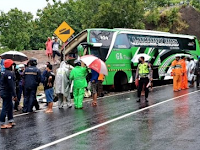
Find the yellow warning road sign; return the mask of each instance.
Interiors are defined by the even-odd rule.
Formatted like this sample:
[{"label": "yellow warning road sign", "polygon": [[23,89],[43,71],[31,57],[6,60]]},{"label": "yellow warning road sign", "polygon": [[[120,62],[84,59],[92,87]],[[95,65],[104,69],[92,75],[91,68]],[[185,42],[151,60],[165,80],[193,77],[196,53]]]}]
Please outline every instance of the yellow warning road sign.
[{"label": "yellow warning road sign", "polygon": [[75,31],[64,21],[54,32],[54,33],[58,38],[64,42],[66,42],[72,35]]}]

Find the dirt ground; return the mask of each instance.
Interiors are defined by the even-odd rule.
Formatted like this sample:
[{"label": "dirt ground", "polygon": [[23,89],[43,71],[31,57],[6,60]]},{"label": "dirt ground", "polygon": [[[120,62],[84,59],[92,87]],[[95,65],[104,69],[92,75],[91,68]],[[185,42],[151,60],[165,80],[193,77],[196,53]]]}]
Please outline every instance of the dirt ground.
[{"label": "dirt ground", "polygon": [[[199,26],[200,22],[200,12],[196,10],[196,9],[191,6],[184,6],[186,7],[181,7],[180,12],[182,21],[184,21],[189,27],[186,29],[179,32],[181,34],[191,35],[195,35],[199,40],[200,38],[200,30]],[[150,30],[154,30],[158,27],[156,25],[152,24],[150,24],[146,23],[146,29]],[[176,27],[174,25],[170,31],[170,33],[172,29]]]},{"label": "dirt ground", "polygon": [[184,34],[194,35],[197,36],[198,39],[200,39],[200,27],[199,29],[200,21],[200,12],[196,10],[192,7],[190,6],[186,6],[188,7],[182,7],[180,10],[181,15],[183,20],[187,22],[186,23],[190,26],[184,31],[181,32]]},{"label": "dirt ground", "polygon": [[[42,70],[44,70],[45,65],[48,60],[51,64],[53,64],[53,60],[52,59],[48,59],[48,58],[45,53],[45,50],[27,50],[25,51],[21,51],[23,54],[24,52],[25,56],[26,54],[29,59],[33,57],[37,59],[38,60],[38,64],[37,67]],[[59,63],[58,58],[56,55],[56,59],[58,63],[57,65],[53,65],[53,70],[55,73],[55,70],[59,67]],[[25,61],[24,63],[26,63]]]}]

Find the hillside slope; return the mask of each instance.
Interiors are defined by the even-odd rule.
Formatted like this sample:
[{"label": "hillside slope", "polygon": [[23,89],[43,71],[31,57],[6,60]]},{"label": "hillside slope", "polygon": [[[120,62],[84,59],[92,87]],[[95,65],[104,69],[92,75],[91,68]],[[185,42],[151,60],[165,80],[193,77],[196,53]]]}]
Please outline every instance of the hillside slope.
[{"label": "hillside slope", "polygon": [[[44,70],[46,62],[49,61],[50,61],[51,64],[53,64],[53,61],[48,59],[48,58],[45,53],[45,50],[26,50],[21,52],[24,53],[29,59],[33,57],[37,59],[38,60],[38,64],[37,67],[42,70]],[[54,73],[59,66],[59,62],[57,65],[53,65],[53,72],[54,70]],[[56,61],[58,58],[59,57],[56,57]],[[24,63],[26,63],[25,61]]]},{"label": "hillside slope", "polygon": [[181,33],[186,34],[198,36],[197,37],[200,41],[200,29],[199,24],[200,26],[200,12],[196,10],[192,7],[190,6],[186,6],[188,7],[182,7],[180,10],[180,12],[182,17],[182,21],[183,20],[189,25],[188,28],[183,31],[181,31]]},{"label": "hillside slope", "polygon": [[[161,11],[157,13],[154,12],[154,15],[152,12],[148,14],[151,18],[152,19],[148,22],[146,19],[145,24],[145,28],[148,30],[152,30],[165,31],[173,33],[183,34],[194,35],[200,40],[200,27],[199,29],[200,21],[200,12],[196,10],[196,9],[189,5],[187,6],[178,6],[166,8]],[[175,11],[178,10],[177,12]],[[174,14],[173,12],[174,10]],[[173,23],[172,21],[173,19]]]}]

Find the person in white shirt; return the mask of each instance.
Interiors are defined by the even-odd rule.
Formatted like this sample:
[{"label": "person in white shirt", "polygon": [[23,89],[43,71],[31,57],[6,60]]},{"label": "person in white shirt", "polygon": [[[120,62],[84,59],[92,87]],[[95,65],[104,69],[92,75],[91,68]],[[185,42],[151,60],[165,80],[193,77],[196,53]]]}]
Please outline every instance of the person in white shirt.
[{"label": "person in white shirt", "polygon": [[188,66],[188,80],[190,84],[189,86],[192,87],[194,86],[194,79],[195,65],[196,67],[195,63],[194,58],[191,58],[189,63]]},{"label": "person in white shirt", "polygon": [[53,55],[53,60],[55,65],[56,63],[55,57],[56,55],[60,57],[61,55],[59,51],[60,42],[59,44],[57,37],[55,37],[55,40],[52,45]]}]

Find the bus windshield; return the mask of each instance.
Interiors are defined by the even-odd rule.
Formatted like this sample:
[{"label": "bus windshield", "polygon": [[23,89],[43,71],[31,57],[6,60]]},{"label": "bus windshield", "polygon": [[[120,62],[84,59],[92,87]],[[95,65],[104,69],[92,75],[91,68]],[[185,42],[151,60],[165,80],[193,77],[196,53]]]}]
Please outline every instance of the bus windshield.
[{"label": "bus windshield", "polygon": [[113,31],[101,30],[91,30],[90,33],[90,37],[89,39],[90,43],[102,43],[102,46],[99,48],[95,47],[91,47],[90,49],[90,53],[103,60],[104,61],[105,61],[108,51],[110,47],[114,32]]}]

